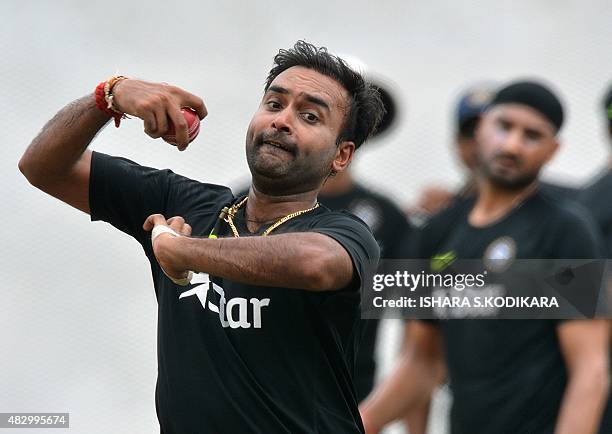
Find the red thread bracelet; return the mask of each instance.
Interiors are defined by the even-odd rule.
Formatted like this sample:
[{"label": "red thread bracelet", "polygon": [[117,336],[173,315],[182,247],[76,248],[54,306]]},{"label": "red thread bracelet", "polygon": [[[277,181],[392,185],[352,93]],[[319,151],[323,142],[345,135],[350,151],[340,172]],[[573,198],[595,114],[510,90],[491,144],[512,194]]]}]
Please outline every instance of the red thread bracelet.
[{"label": "red thread bracelet", "polygon": [[116,76],[97,85],[95,91],[95,99],[97,108],[114,119],[115,126],[118,128],[122,119],[127,117],[126,115],[113,109],[112,104],[112,98],[109,105],[109,94],[114,86],[119,81]]}]

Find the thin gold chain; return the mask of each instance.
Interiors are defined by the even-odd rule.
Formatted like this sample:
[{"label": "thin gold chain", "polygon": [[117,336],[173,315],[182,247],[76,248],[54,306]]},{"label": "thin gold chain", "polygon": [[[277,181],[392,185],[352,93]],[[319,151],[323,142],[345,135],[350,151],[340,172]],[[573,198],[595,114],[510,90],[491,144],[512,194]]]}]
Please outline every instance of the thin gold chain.
[{"label": "thin gold chain", "polygon": [[[283,217],[278,220],[263,232],[261,236],[267,236],[274,230],[287,221],[317,208],[321,205],[317,201],[314,206],[310,208],[294,212],[287,215]],[[224,219],[229,225],[233,233],[234,237],[240,237],[237,229],[233,221],[233,219],[240,208],[247,202],[248,196],[236,205],[232,205],[227,211]]]}]

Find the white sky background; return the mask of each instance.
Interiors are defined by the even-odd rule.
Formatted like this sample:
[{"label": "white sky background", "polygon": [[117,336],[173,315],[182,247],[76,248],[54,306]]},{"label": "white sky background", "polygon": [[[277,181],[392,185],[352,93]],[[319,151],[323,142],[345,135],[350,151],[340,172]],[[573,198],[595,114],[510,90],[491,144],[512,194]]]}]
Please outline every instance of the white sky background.
[{"label": "white sky background", "polygon": [[143,134],[141,120],[125,121],[119,130],[108,126],[93,143],[92,148],[205,181],[235,186],[249,180],[244,151],[245,128],[258,104],[266,75],[275,52],[301,38],[362,60],[371,72],[393,82],[403,108],[400,126],[382,142],[364,146],[353,167],[358,177],[404,204],[414,201],[420,188],[435,181],[453,187],[461,178],[450,149],[453,105],[461,88],[475,81],[511,79],[528,76],[542,77],[553,83],[566,102],[567,122],[562,133],[564,145],[545,175],[569,183],[581,183],[603,166],[608,154],[600,102],[603,91],[612,81],[612,8],[607,0],[478,1],[282,2],[275,1],[239,2],[147,2],[7,1],[0,2],[0,112],[0,205],[4,219],[0,234],[5,246],[0,252],[0,411],[71,412],[73,432],[101,433],[112,432],[149,433],[156,429],[153,395],[156,368],[155,349],[156,307],[147,261],[136,242],[102,223],[91,224],[87,216],[33,189],[16,169],[19,158],[41,126],[66,103],[93,90],[97,83],[116,72],[145,79],[176,84],[203,97],[210,111],[198,138],[184,154]]}]

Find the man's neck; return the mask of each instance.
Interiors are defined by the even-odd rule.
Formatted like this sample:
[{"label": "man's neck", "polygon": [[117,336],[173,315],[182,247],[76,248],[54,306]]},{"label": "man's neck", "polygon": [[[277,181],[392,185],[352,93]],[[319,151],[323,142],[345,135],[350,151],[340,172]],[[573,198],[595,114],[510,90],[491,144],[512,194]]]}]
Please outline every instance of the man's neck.
[{"label": "man's neck", "polygon": [[338,173],[333,177],[329,177],[324,184],[320,192],[321,195],[328,196],[337,196],[347,192],[353,187],[354,183],[353,179],[351,175],[350,170],[346,170]]},{"label": "man's neck", "polygon": [[313,207],[316,201],[318,190],[314,190],[302,193],[280,196],[271,196],[257,190],[255,186],[251,185],[246,205],[245,214],[247,221],[247,226],[251,232],[255,231],[261,226],[266,223],[275,221],[291,213]]},{"label": "man's neck", "polygon": [[468,217],[469,223],[476,227],[482,227],[493,223],[504,217],[523,202],[527,198],[537,190],[538,184],[537,180],[525,187],[519,190],[511,190],[500,188],[485,180],[481,180],[478,184],[478,198]]}]

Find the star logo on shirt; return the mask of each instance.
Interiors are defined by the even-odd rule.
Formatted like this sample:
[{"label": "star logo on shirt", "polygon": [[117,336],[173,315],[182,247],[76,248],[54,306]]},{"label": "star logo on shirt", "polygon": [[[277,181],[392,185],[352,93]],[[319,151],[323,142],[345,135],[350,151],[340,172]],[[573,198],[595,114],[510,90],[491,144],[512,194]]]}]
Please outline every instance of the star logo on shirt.
[{"label": "star logo on shirt", "polygon": [[[226,298],[226,292],[224,288],[213,282],[208,274],[203,272],[195,274],[191,280],[192,288],[179,294],[179,299],[184,299],[189,297],[196,296],[205,312],[206,310],[218,316],[220,324],[224,328],[235,328],[247,329],[252,327],[256,329],[261,329],[262,325],[262,309],[270,305],[270,298],[264,298],[264,299],[236,297]],[[211,288],[218,296],[218,304],[213,303],[215,296],[208,300],[208,295]]]}]

